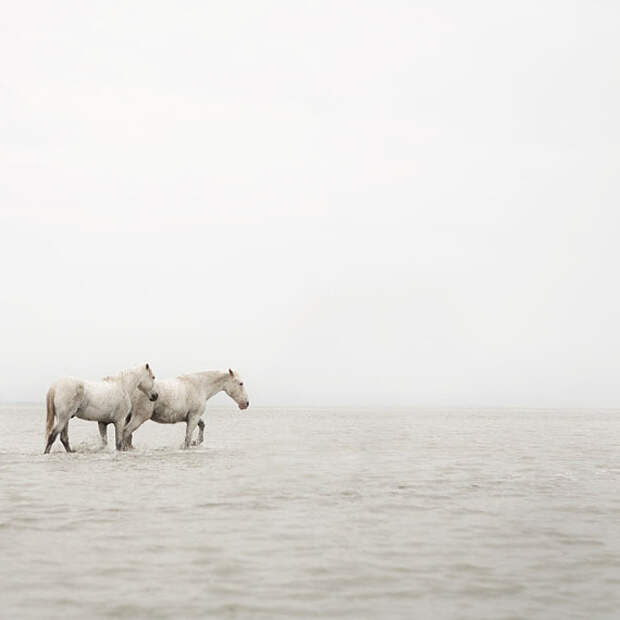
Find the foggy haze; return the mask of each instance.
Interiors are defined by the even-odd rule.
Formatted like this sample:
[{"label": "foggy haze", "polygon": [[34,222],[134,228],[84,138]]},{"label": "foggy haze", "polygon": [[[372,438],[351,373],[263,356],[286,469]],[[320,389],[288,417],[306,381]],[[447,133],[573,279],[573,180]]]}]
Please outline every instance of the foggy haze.
[{"label": "foggy haze", "polygon": [[0,89],[0,400],[42,400],[50,382],[66,374],[93,379],[148,360],[158,377],[231,366],[244,376],[253,405],[618,406],[617,353],[620,347],[618,264],[620,110],[618,4],[611,2],[499,2],[151,3],[19,2],[5,7],[0,46],[4,61]]}]

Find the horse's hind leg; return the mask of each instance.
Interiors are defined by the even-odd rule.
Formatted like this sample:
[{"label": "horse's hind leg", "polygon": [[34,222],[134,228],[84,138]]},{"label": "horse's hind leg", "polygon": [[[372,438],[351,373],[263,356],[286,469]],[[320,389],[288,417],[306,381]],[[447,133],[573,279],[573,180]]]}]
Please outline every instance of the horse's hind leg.
[{"label": "horse's hind leg", "polygon": [[107,446],[108,441],[107,436],[107,423],[103,422],[98,422],[98,427],[100,436],[104,447]]},{"label": "horse's hind leg", "polygon": [[[48,440],[43,454],[48,454],[50,451],[55,441],[59,434],[68,427],[69,418],[64,417],[57,419],[56,423],[53,427],[48,437]],[[61,440],[66,447],[62,435],[61,436]],[[68,430],[66,436],[68,446]]]},{"label": "horse's hind leg", "polygon": [[69,442],[68,429],[68,423],[69,425],[68,421],[60,433],[60,439],[67,453],[75,452],[71,449]]},{"label": "horse's hind leg", "polygon": [[49,453],[54,442],[58,434],[58,430],[56,428],[57,424],[55,426],[50,433],[48,437],[48,439],[44,452],[44,454],[49,454]]}]

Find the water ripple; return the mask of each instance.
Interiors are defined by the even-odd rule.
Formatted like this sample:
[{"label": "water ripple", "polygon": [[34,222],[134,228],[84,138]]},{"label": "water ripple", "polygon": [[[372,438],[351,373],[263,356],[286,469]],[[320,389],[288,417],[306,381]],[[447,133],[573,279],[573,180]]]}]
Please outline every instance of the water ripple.
[{"label": "water ripple", "polygon": [[189,618],[392,617],[479,618],[614,617],[619,606],[620,542],[616,525],[620,514],[618,412],[395,411],[255,410],[241,417],[218,409],[208,414],[205,446],[181,451],[184,428],[147,424],[135,435],[136,450],[122,454],[100,446],[95,424],[71,422],[71,438],[78,452],[66,455],[59,446],[50,456],[42,456],[42,407],[0,407],[0,542],[3,553],[0,575],[4,616],[26,618]]}]

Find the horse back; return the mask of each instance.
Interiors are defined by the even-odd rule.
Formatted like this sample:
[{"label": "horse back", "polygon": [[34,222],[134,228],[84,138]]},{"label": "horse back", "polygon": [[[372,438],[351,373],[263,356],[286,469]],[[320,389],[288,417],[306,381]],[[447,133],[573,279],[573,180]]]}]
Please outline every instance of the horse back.
[{"label": "horse back", "polygon": [[49,392],[53,394],[53,398],[55,406],[58,411],[68,411],[66,410],[77,411],[83,405],[85,398],[85,388],[84,381],[73,377],[65,377],[54,382],[50,388]]},{"label": "horse back", "polygon": [[118,416],[124,416],[130,408],[130,401],[128,396],[119,382],[102,380],[103,381],[83,381],[84,393],[83,404],[78,414],[79,418],[90,420],[106,421],[111,422]]}]

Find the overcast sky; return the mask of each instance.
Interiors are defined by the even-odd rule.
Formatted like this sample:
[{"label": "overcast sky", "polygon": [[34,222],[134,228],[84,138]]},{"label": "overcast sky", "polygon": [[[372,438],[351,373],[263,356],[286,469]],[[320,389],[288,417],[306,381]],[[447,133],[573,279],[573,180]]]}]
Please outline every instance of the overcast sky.
[{"label": "overcast sky", "polygon": [[620,5],[614,1],[497,1],[468,2],[14,2],[4,6],[0,28],[0,400],[42,400],[50,381],[67,374],[91,379],[148,360],[158,376],[232,366],[244,374],[253,404],[602,406],[620,406],[619,181],[620,149]]}]

